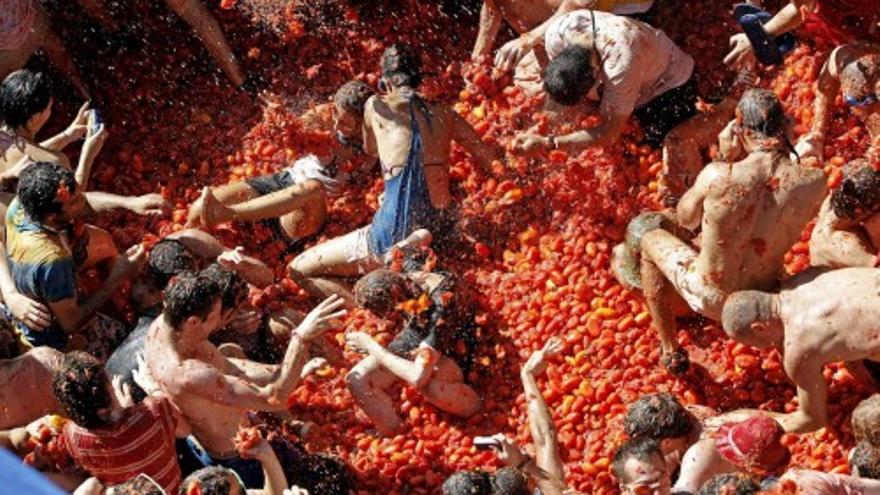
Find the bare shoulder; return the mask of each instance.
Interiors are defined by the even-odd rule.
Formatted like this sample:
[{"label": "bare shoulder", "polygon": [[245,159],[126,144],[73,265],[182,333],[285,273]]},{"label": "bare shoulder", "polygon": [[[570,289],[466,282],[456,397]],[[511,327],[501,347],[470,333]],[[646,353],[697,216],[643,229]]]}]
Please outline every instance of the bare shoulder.
[{"label": "bare shoulder", "polygon": [[50,347],[42,346],[33,349],[26,354],[29,355],[47,368],[52,370],[60,368],[63,360],[63,353],[62,353]]}]

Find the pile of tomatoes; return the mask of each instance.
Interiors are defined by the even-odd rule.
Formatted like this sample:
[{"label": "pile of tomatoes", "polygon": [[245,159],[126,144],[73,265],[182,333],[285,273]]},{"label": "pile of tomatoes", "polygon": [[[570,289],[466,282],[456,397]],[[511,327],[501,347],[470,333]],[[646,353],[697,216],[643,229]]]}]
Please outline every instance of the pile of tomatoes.
[{"label": "pile of tomatoes", "polygon": [[[641,131],[631,123],[617,145],[570,155],[559,151],[523,157],[513,156],[491,167],[497,174],[485,173],[464,150],[454,146],[450,162],[453,194],[459,202],[470,240],[438,260],[440,267],[457,272],[473,290],[481,341],[469,379],[484,398],[483,411],[465,422],[437,411],[408,386],[395,391],[405,423],[404,433],[391,438],[376,438],[345,387],[345,369],[325,368],[307,379],[288,400],[294,415],[315,423],[308,448],[338,454],[354,468],[362,493],[432,493],[453,470],[497,467],[494,453],[473,449],[472,436],[506,432],[524,444],[530,443],[518,366],[552,335],[563,336],[567,348],[539,382],[556,422],[569,484],[586,493],[617,493],[608,465],[622,438],[621,417],[628,404],[648,392],[671,391],[687,403],[708,405],[723,410],[744,407],[790,410],[797,405],[777,352],[764,352],[726,340],[716,324],[699,320],[682,322],[679,338],[691,354],[695,369],[679,379],[667,374],[658,363],[658,341],[642,296],[617,284],[609,268],[610,249],[621,240],[628,220],[645,209],[658,209],[657,177],[661,167],[661,150],[639,145]],[[329,133],[304,132],[295,118],[311,105],[326,102],[334,89],[352,77],[376,84],[379,58],[385,45],[398,40],[420,48],[427,80],[422,89],[428,98],[449,103],[488,143],[505,148],[516,131],[550,126],[538,99],[527,95],[489,67],[466,63],[477,26],[478,2],[369,1],[347,0],[285,3],[269,30],[238,7],[258,1],[222,1],[212,5],[255,86],[285,97],[286,106],[266,110],[253,90],[234,90],[223,80],[188,29],[162,9],[161,2],[134,2],[131,8],[142,26],[142,43],[150,49],[120,51],[108,69],[108,55],[83,61],[95,82],[111,136],[94,170],[94,187],[128,195],[159,191],[175,205],[171,217],[155,221],[122,214],[102,220],[122,247],[181,229],[189,206],[204,185],[217,185],[275,171],[306,152],[333,144]],[[700,17],[676,15],[674,2],[662,2],[655,21],[696,58],[702,95],[721,96],[733,77],[720,63],[733,27],[724,3],[699,0],[685,2]],[[841,366],[825,369],[830,384],[831,424],[814,434],[785,438],[794,453],[793,465],[838,472],[846,471],[845,453],[852,444],[848,413],[867,392]],[[804,43],[780,67],[762,71],[760,84],[777,92],[796,121],[798,134],[806,131],[812,118],[813,83],[828,51]],[[367,223],[383,187],[377,172],[329,203],[330,223],[320,238],[331,238]],[[260,224],[233,224],[213,232],[229,245],[240,245],[273,266],[282,281],[286,262],[295,254]],[[866,151],[865,129],[837,110],[828,138],[826,171],[832,184],[842,164]],[[252,296],[259,306],[313,305],[293,282],[286,280]],[[390,327],[363,311],[353,311],[334,338],[341,346],[345,330],[365,330],[386,341]],[[806,267],[809,228],[785,259],[790,274]],[[93,34],[71,44],[80,54],[97,43]],[[587,114],[572,126],[589,126],[597,117]]]}]

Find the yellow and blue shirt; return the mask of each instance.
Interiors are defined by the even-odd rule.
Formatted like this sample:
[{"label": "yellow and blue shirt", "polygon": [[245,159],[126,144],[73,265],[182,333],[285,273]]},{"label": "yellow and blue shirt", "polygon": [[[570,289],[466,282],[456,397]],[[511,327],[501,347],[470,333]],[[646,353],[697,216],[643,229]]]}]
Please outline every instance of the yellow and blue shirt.
[{"label": "yellow and blue shirt", "polygon": [[[76,266],[73,255],[59,234],[50,230],[29,218],[17,198],[9,206],[6,217],[6,229],[7,257],[14,282],[19,292],[45,303],[51,303],[73,297],[77,295]],[[45,345],[62,350],[66,345],[66,336],[57,323],[43,331],[32,330],[21,322],[16,321],[16,326],[30,345],[35,346]]]}]

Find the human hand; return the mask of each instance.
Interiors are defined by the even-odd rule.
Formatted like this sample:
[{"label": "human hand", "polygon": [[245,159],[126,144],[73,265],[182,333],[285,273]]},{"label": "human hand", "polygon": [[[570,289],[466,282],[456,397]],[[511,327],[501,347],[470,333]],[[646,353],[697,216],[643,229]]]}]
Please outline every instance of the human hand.
[{"label": "human hand", "polygon": [[530,153],[549,147],[549,139],[530,131],[528,131],[517,134],[512,141],[512,146],[515,151]]},{"label": "human hand", "polygon": [[64,133],[73,141],[78,140],[85,136],[88,130],[88,113],[91,101],[86,101],[79,110],[76,116],[69,126],[65,129]]},{"label": "human hand", "polygon": [[171,204],[159,194],[155,193],[150,193],[133,198],[133,205],[131,210],[136,213],[143,216],[160,216],[168,214],[171,210]]},{"label": "human hand", "polygon": [[522,367],[522,373],[528,373],[534,376],[543,373],[547,367],[546,359],[551,356],[558,354],[563,349],[564,345],[563,341],[557,337],[551,337],[546,343],[543,348],[533,353]]},{"label": "human hand", "polygon": [[90,477],[80,485],[76,489],[73,493],[73,495],[99,495],[103,494],[105,488],[98,479],[94,477]]},{"label": "human hand", "polygon": [[117,402],[121,408],[125,409],[135,405],[132,395],[131,386],[127,383],[123,383],[123,379],[121,375],[116,375],[112,378],[111,382]]},{"label": "human hand", "polygon": [[361,354],[369,354],[370,348],[377,344],[371,335],[358,331],[353,332],[350,332],[345,335],[346,344],[353,350]]},{"label": "human hand", "polygon": [[307,489],[300,488],[297,486],[293,486],[288,489],[283,490],[283,495],[310,495]]},{"label": "human hand", "polygon": [[235,215],[233,210],[219,201],[214,195],[210,187],[204,187],[200,196],[193,204],[188,215],[187,228],[197,228],[199,227],[210,228],[218,224],[233,220]]},{"label": "human hand", "polygon": [[724,63],[736,67],[746,67],[754,65],[756,61],[752,46],[747,36],[743,33],[738,33],[730,37],[731,51],[725,56]]},{"label": "human hand", "polygon": [[86,138],[82,149],[87,150],[94,155],[98,153],[103,146],[108,136],[108,132],[102,123],[95,132],[91,127],[86,130]]},{"label": "human hand", "polygon": [[519,467],[527,457],[521,450],[518,445],[509,439],[503,434],[499,434],[491,436],[499,442],[497,449],[499,459],[505,462],[508,466],[515,467]]},{"label": "human hand", "polygon": [[138,366],[132,372],[135,383],[148,395],[157,392],[161,390],[157,382],[153,379],[143,354],[138,354],[137,361]]},{"label": "human hand", "polygon": [[347,310],[344,309],[345,300],[336,295],[331,295],[311,311],[307,315],[294,332],[306,342],[321,335],[330,325],[334,320],[338,320],[347,314]]},{"label": "human hand", "polygon": [[43,304],[16,291],[6,296],[5,302],[10,311],[15,318],[27,325],[28,328],[39,331],[46,330],[52,323],[52,315],[48,307]]},{"label": "human hand", "polygon": [[236,333],[242,335],[249,335],[253,334],[259,329],[262,322],[262,313],[256,310],[247,308],[240,308],[232,316],[227,326]]},{"label": "human hand", "polygon": [[126,279],[131,278],[140,273],[147,259],[146,252],[142,244],[135,244],[127,249],[124,253],[117,257],[112,268],[109,279]]},{"label": "human hand", "polygon": [[518,38],[510,41],[503,45],[497,52],[495,58],[495,66],[504,71],[512,71],[518,62],[532,49],[534,44],[528,36],[521,36]]}]

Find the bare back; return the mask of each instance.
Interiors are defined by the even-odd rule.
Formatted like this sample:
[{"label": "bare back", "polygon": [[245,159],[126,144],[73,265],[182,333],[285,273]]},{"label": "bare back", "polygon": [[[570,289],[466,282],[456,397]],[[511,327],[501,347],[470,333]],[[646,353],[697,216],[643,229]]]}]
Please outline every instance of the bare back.
[{"label": "bare back", "polygon": [[[368,153],[377,155],[382,165],[383,176],[396,175],[406,162],[410,149],[412,130],[409,103],[393,95],[383,97],[372,96],[367,102],[365,112],[365,145]],[[447,163],[453,135],[453,110],[446,105],[427,103],[430,114],[430,124],[416,106],[414,111],[422,137],[423,146],[422,161],[432,203],[436,208],[446,208],[451,202],[451,196],[449,192],[449,173]]]},{"label": "bare back", "polygon": [[785,327],[785,355],[809,356],[813,359],[821,359],[822,363],[868,359],[880,361],[880,270],[875,268],[857,267],[820,272],[816,270],[803,273],[790,280],[780,294],[780,314]]},{"label": "bare back", "polygon": [[216,457],[227,457],[235,455],[235,447],[233,441],[246,410],[242,408],[226,406],[213,401],[207,396],[211,392],[205,389],[206,395],[193,394],[189,381],[192,377],[192,366],[218,366],[222,370],[227,364],[218,350],[212,361],[221,360],[217,362],[201,362],[193,363],[191,359],[184,359],[176,350],[170,338],[167,326],[161,317],[156,319],[148,333],[145,350],[149,372],[162,390],[188,420],[196,437],[209,454]]},{"label": "bare back", "polygon": [[62,152],[54,151],[43,148],[34,143],[26,142],[22,150],[14,145],[6,150],[4,154],[0,154],[0,172],[4,171],[18,162],[22,157],[27,156],[34,162],[44,162],[57,163],[69,169],[71,166],[69,158]]},{"label": "bare back", "polygon": [[522,33],[533,30],[552,16],[564,1],[562,0],[486,0],[493,2],[501,13],[506,22],[518,33]]},{"label": "bare back", "polygon": [[782,154],[760,151],[733,165],[715,163],[710,165],[717,176],[710,185],[703,205],[702,232],[702,245],[696,266],[713,285],[728,293],[743,289],[771,289],[782,273],[784,255],[799,238],[804,227],[815,215],[826,193],[825,176],[820,170],[801,167]]},{"label": "bare back", "polygon": [[47,347],[38,347],[21,356],[0,362],[0,429],[5,429],[23,426],[47,414],[60,412],[60,407],[55,398],[52,386],[53,377],[56,370],[60,369],[63,357],[62,353]]}]

